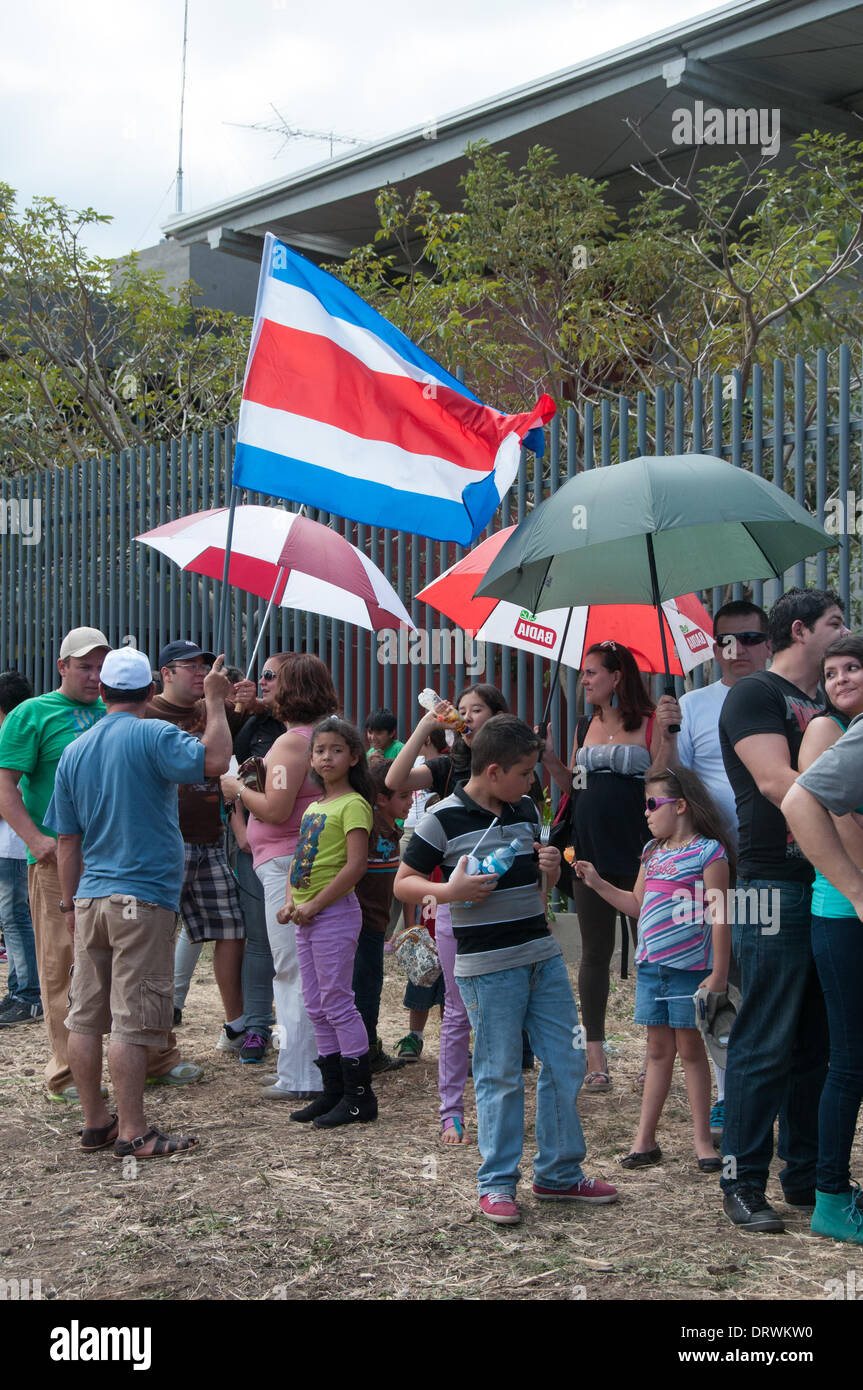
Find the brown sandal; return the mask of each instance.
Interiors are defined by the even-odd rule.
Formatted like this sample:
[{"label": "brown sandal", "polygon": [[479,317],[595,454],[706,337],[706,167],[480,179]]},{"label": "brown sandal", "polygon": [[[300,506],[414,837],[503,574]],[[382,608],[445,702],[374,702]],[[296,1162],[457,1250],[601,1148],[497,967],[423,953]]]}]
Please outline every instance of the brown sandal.
[{"label": "brown sandal", "polygon": [[84,1152],[97,1151],[108,1147],[117,1140],[118,1116],[114,1113],[109,1124],[104,1127],[86,1128],[76,1133],[82,1138],[80,1147]]},{"label": "brown sandal", "polygon": [[[145,1159],[170,1156],[177,1153],[188,1152],[199,1145],[197,1137],[174,1138],[152,1127],[147,1133],[130,1141],[117,1138],[114,1144],[113,1154],[116,1159],[124,1159],[130,1157]],[[140,1149],[152,1139],[156,1140],[151,1153],[141,1154]]]},{"label": "brown sandal", "polygon": [[612,1082],[608,1071],[592,1071],[586,1075],[582,1089],[593,1093],[607,1092],[612,1088]]}]

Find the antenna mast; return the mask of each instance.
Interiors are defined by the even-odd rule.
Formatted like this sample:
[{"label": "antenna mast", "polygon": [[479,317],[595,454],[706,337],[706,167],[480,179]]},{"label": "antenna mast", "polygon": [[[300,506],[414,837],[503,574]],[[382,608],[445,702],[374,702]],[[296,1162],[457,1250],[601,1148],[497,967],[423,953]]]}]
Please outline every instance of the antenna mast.
[{"label": "antenna mast", "polygon": [[182,70],[179,135],[178,167],[176,177],[176,212],[181,213],[183,209],[183,157],[184,104],[185,94],[187,41],[189,0],[184,0],[184,25],[182,55]]}]

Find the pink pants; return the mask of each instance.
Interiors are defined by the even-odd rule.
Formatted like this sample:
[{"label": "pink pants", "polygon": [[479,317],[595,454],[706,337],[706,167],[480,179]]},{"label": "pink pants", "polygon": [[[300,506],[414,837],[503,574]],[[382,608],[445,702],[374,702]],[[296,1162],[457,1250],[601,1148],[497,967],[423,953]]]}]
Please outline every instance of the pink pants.
[{"label": "pink pants", "polygon": [[442,1122],[451,1117],[464,1118],[464,1094],[468,1073],[471,1024],[454,977],[454,968],[457,945],[452,929],[449,904],[438,904],[435,921],[435,937],[445,982],[444,1010],[440,1033],[439,1072],[440,1115]]},{"label": "pink pants", "polygon": [[356,947],[362,923],[361,908],[353,892],[318,914],[309,926],[296,927],[296,940],[303,994],[306,1010],[313,1027],[319,1054],[325,1056],[340,1053],[347,1058],[359,1058],[368,1052],[369,1044],[365,1026],[356,1007],[352,984]]}]

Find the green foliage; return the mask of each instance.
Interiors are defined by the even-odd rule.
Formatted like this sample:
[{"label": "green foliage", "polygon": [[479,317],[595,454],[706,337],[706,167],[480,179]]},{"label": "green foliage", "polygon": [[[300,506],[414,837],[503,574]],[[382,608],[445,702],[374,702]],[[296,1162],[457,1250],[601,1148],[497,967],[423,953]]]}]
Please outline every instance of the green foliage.
[{"label": "green foliage", "polygon": [[250,331],[250,320],[195,304],[199,290],[190,282],[172,293],[165,292],[158,272],[142,272],[133,255],[119,265],[90,255],[85,248],[87,229],[111,220],[89,208],[75,212],[49,198],[39,198],[19,215],[13,189],[0,183],[0,295],[4,312],[0,326],[0,468],[6,473],[80,460],[232,421],[238,408]]},{"label": "green foliage", "polygon": [[427,192],[417,191],[407,203],[392,187],[382,191],[377,201],[380,224],[374,244],[361,248],[342,266],[329,267],[451,370],[463,366],[468,384],[502,408],[521,409],[542,390],[563,401],[638,391],[739,369],[745,393],[754,363],[853,340],[861,331],[860,260],[863,243],[863,142],[814,133],[795,142],[791,167],[779,168],[762,158],[751,168],[742,157],[721,165],[702,167],[699,150],[685,182],[668,173],[659,154],[643,173],[644,189],[624,222],[607,200],[607,185],[575,174],[559,174],[553,152],[535,146],[522,169],[512,170],[506,155],[479,144],[470,147],[461,209],[447,215]]}]

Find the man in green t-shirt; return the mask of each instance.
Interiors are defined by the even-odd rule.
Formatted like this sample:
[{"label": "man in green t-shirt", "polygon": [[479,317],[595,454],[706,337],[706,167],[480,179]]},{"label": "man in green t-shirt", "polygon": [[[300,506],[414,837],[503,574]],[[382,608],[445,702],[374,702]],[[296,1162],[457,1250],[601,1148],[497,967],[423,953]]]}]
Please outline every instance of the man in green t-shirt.
[{"label": "man in green t-shirt", "polygon": [[[68,1008],[68,993],[74,950],[66,914],[72,906],[63,904],[57,867],[56,834],[42,823],[52,796],[57,766],[64,748],[105,715],[105,706],[99,696],[99,672],[110,647],[107,638],[97,628],[75,628],[63,638],[57,665],[61,680],[58,690],[24,701],[9,713],[0,729],[0,815],[24,841],[28,850],[28,884],[44,1015],[52,1054],[44,1073],[50,1096],[65,1100],[78,1100],[68,1062],[68,1034],[64,1024]],[[167,1050],[149,1056],[149,1076],[161,1078],[178,1069],[179,1055],[172,1035]]]}]

